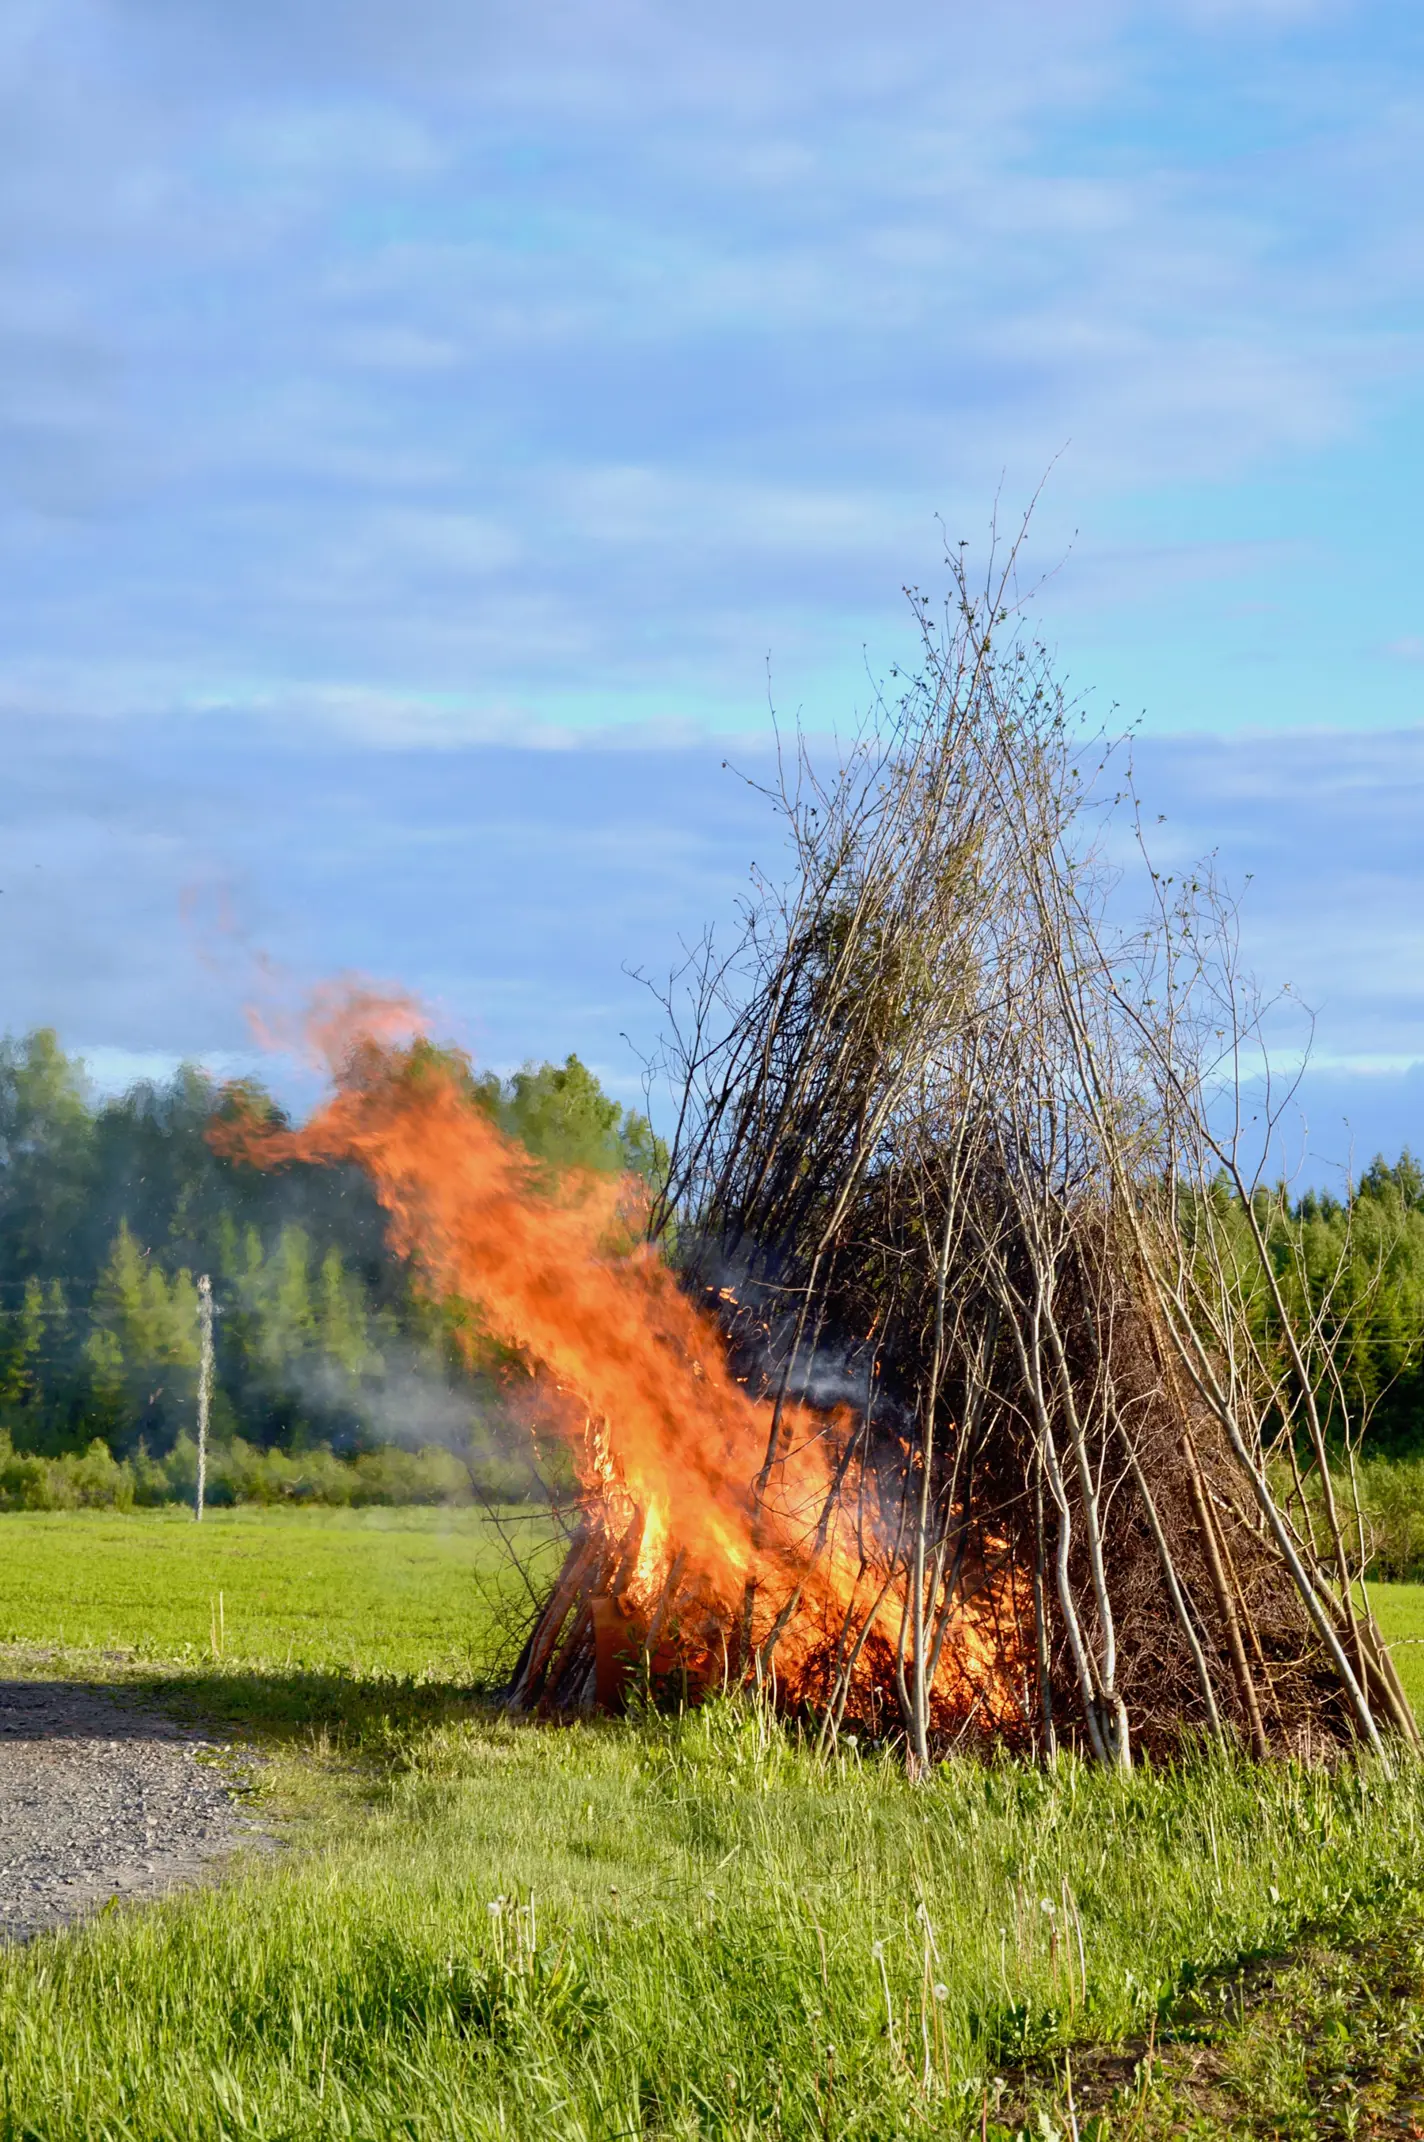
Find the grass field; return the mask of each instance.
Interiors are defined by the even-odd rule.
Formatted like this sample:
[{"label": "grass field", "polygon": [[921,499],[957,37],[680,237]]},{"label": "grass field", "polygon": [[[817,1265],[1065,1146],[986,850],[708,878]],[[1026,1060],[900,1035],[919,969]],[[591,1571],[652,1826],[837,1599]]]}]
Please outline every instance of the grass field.
[{"label": "grass field", "polygon": [[[0,2137],[201,2142],[201,2138],[709,2138],[867,2141],[982,2133],[1070,2131],[1069,2091],[1082,2135],[1401,2133],[1424,2092],[1424,1774],[1409,1766],[1310,1772],[1216,1758],[1115,1779],[1063,1761],[1054,1772],[953,1761],[916,1789],[882,1759],[850,1753],[823,1767],[753,1709],[558,1730],[510,1726],[449,1682],[470,1678],[442,1614],[466,1614],[486,1535],[391,1511],[365,1520],[294,1513],[226,1516],[202,1535],[170,1518],[0,1518],[0,1625],[31,1644],[79,1638],[143,1655],[128,1666],[72,1651],[73,1670],[105,1671],[249,1723],[269,1754],[265,1794],[291,1848],[213,1890],[119,1912],[0,1960]],[[235,1571],[226,1656],[213,1657],[207,1599]],[[1402,1630],[1424,1601],[1398,1588],[1380,1607]],[[1127,2043],[1121,2086],[1094,2048]],[[315,1621],[302,1598],[326,1573],[332,1586]]]},{"label": "grass field", "polygon": [[1424,1585],[1404,1584],[1370,1584],[1369,1597],[1381,1630],[1391,1646],[1404,1687],[1417,1714],[1424,1720]]},{"label": "grass field", "polygon": [[[0,1642],[62,1645],[178,1662],[220,1656],[234,1663],[277,1662],[287,1667],[441,1678],[465,1684],[487,1663],[492,1607],[520,1591],[498,1532],[481,1511],[426,1509],[232,1509],[209,1511],[200,1527],[188,1512],[172,1508],[125,1515],[99,1511],[8,1514],[0,1518]],[[553,1548],[553,1527],[539,1514],[510,1510],[499,1519],[526,1543]]]}]

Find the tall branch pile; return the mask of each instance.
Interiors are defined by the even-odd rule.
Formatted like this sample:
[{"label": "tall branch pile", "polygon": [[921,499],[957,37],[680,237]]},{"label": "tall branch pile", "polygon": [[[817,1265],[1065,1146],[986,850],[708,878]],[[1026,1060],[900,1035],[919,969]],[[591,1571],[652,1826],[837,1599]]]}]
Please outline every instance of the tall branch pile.
[{"label": "tall branch pile", "polygon": [[[1332,1371],[1328,1306],[1284,1285],[1268,1251],[1268,1202],[1237,1093],[1259,1016],[1236,974],[1231,912],[1208,877],[1175,885],[1153,876],[1155,912],[1134,932],[1112,924],[1101,795],[1110,755],[1086,765],[1081,731],[1007,599],[1014,562],[983,592],[963,576],[942,619],[920,605],[924,664],[895,707],[882,706],[823,781],[800,740],[771,792],[795,854],[785,890],[759,879],[730,958],[704,943],[684,974],[672,1063],[682,1097],[670,1179],[653,1219],[692,1291],[714,1306],[740,1369],[774,1404],[755,1496],[770,1509],[791,1463],[789,1400],[838,1405],[837,1456],[825,1505],[805,1517],[810,1562],[835,1523],[860,1560],[848,1601],[794,1684],[832,1737],[852,1715],[902,1735],[912,1771],[950,1741],[983,1732],[1044,1752],[1068,1742],[1112,1766],[1194,1730],[1237,1737],[1258,1755],[1419,1734],[1364,1597],[1356,1513],[1340,1506],[1315,1391]],[[516,1708],[594,1694],[595,1621],[617,1594],[629,1543],[595,1518],[577,1543],[515,1676]],[[754,1578],[721,1640],[724,1674],[770,1683],[807,1596]],[[990,1643],[946,1675],[977,1598],[1013,1623]],[[644,1649],[667,1644],[680,1612],[674,1561]],[[901,1602],[887,1645],[884,1599]]]}]

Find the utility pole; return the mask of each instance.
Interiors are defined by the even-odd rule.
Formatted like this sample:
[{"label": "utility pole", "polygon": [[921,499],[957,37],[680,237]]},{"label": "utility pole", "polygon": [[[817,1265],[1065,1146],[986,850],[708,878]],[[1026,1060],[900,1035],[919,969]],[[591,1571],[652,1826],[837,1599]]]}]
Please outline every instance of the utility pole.
[{"label": "utility pole", "polygon": [[207,1450],[213,1364],[213,1302],[210,1276],[203,1274],[197,1281],[200,1343],[197,1426],[198,1434],[197,1480],[195,1514],[196,1521],[201,1522],[204,1514],[206,1488]]}]

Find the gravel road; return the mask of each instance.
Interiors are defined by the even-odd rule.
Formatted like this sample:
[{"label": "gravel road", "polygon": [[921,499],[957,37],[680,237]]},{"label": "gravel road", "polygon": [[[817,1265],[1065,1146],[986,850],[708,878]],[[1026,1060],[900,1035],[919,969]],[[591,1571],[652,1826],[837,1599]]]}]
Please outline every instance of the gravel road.
[{"label": "gravel road", "polygon": [[0,1680],[0,1941],[18,1940],[83,1916],[112,1898],[151,1896],[204,1875],[240,1844],[260,1841],[262,1833],[234,1800],[226,1746],[107,1689],[63,1680]]}]

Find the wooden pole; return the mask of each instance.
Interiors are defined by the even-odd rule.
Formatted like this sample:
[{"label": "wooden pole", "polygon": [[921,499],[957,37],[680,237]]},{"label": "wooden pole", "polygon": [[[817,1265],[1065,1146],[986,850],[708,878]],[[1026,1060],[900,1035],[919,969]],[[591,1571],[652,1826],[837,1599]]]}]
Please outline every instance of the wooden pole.
[{"label": "wooden pole", "polygon": [[210,1276],[204,1274],[197,1280],[200,1339],[200,1354],[197,1415],[198,1443],[195,1519],[199,1522],[203,1520],[206,1494],[207,1453],[213,1365],[213,1302]]}]

